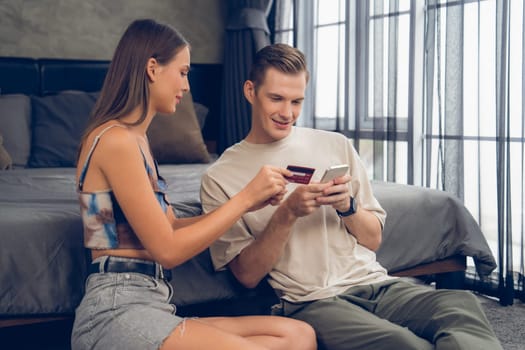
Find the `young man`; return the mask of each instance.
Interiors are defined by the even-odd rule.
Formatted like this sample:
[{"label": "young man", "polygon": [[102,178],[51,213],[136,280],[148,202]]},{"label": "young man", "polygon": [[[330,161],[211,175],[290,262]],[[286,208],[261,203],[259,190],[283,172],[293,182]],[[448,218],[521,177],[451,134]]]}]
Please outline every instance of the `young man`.
[{"label": "young man", "polygon": [[[265,277],[281,297],[282,314],[311,323],[317,333],[319,348],[333,350],[353,348],[358,349],[502,349],[475,297],[468,291],[435,290],[429,287],[410,283],[388,275],[386,270],[376,261],[375,251],[379,247],[386,214],[374,196],[364,167],[350,140],[338,133],[293,126],[300,113],[308,78],[304,56],[300,51],[284,44],[275,44],[258,51],[248,80],[244,85],[244,93],[252,108],[252,127],[245,139],[227,150],[208,170],[202,181],[201,198],[205,212],[214,210],[238,192],[264,163],[286,168],[290,165],[316,169],[309,184],[288,183],[286,196],[279,206],[267,206],[260,210],[246,214],[230,230],[211,246],[212,259],[216,269],[228,267],[243,285],[254,288]],[[322,172],[331,165],[349,164],[349,173],[326,183],[318,183]]]}]

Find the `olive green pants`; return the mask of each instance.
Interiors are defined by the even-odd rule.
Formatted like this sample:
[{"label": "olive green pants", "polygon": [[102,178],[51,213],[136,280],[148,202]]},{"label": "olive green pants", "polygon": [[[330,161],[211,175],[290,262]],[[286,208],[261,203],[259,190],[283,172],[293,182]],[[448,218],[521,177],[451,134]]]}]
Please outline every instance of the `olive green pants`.
[{"label": "olive green pants", "polygon": [[470,291],[450,290],[436,290],[430,287],[396,279],[396,280],[370,285],[349,288],[345,293],[333,297],[310,302],[292,303],[285,301],[281,305],[283,315],[308,322],[316,331],[319,349],[333,350],[354,349],[382,349],[407,350],[445,349],[492,350],[502,349],[476,297]]}]

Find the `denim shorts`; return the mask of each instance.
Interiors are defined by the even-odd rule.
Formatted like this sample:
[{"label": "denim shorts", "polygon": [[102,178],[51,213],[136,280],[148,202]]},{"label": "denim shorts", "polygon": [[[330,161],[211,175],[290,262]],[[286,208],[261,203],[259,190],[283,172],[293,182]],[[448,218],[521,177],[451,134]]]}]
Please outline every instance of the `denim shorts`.
[{"label": "denim shorts", "polygon": [[176,306],[170,303],[173,291],[169,282],[143,274],[131,272],[127,273],[98,273],[90,274],[87,279],[85,295],[76,310],[75,319],[72,332],[71,345],[73,350],[94,349],[123,349],[132,350],[159,349],[163,342],[184,319],[176,315]]}]

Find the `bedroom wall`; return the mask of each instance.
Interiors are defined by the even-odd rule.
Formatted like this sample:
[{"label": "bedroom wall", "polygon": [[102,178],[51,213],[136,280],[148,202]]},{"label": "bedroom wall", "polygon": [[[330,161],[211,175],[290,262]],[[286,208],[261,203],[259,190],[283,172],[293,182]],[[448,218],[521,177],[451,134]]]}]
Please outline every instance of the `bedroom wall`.
[{"label": "bedroom wall", "polygon": [[223,41],[226,12],[226,2],[215,0],[156,0],[152,1],[136,0],[0,0],[0,56],[14,56],[42,58],[110,59],[119,38],[130,21],[137,18],[151,18],[174,25],[188,40],[192,46],[192,63],[221,63],[223,56]]}]

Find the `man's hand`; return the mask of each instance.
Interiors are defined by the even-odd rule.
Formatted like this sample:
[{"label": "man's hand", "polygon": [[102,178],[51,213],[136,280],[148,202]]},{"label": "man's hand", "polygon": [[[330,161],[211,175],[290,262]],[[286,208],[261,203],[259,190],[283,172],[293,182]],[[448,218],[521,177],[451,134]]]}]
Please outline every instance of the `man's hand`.
[{"label": "man's hand", "polygon": [[351,176],[348,174],[337,178],[327,183],[329,186],[325,188],[321,196],[319,196],[316,198],[318,205],[331,205],[335,209],[341,212],[344,212],[348,210],[350,205],[349,196],[350,196],[349,191],[347,184],[351,181]]},{"label": "man's hand", "polygon": [[319,197],[324,195],[324,191],[328,189],[332,185],[332,181],[324,184],[319,183],[304,185],[298,185],[297,187],[283,203],[283,204],[294,217],[302,217],[310,214],[321,205],[317,200]]}]

